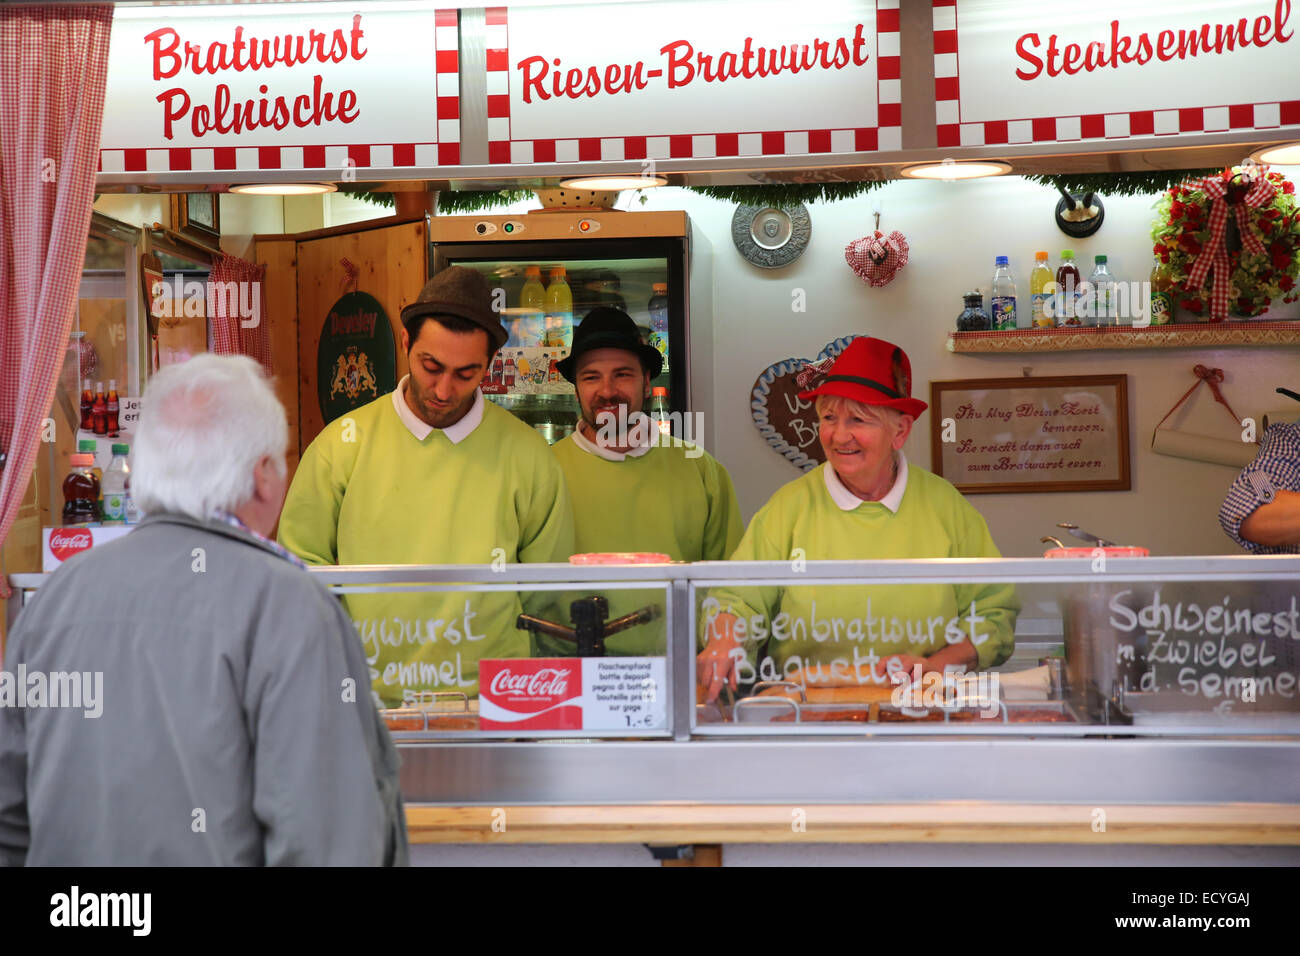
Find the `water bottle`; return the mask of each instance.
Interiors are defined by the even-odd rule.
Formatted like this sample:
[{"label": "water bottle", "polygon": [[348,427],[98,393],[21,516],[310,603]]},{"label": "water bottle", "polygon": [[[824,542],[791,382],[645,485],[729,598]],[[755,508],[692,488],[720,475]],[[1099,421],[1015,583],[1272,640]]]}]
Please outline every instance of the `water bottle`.
[{"label": "water bottle", "polygon": [[103,502],[103,515],[102,520],[105,525],[119,525],[127,523],[128,511],[128,488],[130,471],[126,456],[129,452],[129,445],[114,443],[112,447],[112,457],[109,467],[104,473],[102,488]]},{"label": "water bottle", "polygon": [[1009,260],[1007,256],[997,256],[995,262],[995,272],[993,276],[990,296],[993,330],[1015,330],[1017,326],[1016,291],[1015,283],[1009,271]]},{"label": "water bottle", "polygon": [[1118,319],[1115,298],[1114,278],[1108,270],[1106,255],[1095,255],[1094,260],[1094,270],[1089,279],[1090,288],[1089,295],[1091,310],[1091,319],[1089,324],[1104,326],[1118,324]]},{"label": "water bottle", "polygon": [[656,348],[663,356],[662,374],[669,371],[668,352],[668,308],[667,283],[654,283],[652,287],[652,295],[647,306],[651,324],[649,344]]}]

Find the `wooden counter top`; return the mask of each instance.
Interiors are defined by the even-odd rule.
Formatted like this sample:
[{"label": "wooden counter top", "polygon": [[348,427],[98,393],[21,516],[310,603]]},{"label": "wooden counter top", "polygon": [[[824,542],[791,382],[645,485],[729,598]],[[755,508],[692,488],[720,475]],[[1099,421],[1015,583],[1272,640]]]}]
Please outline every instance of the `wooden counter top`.
[{"label": "wooden counter top", "polygon": [[952,802],[938,803],[859,805],[729,805],[503,806],[408,805],[406,811],[410,843],[647,843],[651,844],[810,843],[1126,843],[1180,845],[1300,845],[1300,804],[1129,805],[1108,806],[1005,804]]}]

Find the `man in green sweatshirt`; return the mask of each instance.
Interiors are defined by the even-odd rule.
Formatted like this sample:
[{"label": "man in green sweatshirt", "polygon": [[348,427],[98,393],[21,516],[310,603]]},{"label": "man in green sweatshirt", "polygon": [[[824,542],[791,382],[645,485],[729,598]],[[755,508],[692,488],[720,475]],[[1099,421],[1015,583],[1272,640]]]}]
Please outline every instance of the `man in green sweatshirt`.
[{"label": "man in green sweatshirt", "polygon": [[[327,425],[306,450],[288,493],[279,526],[279,541],[310,564],[486,564],[494,562],[564,562],[573,553],[573,517],[563,478],[543,439],[524,423],[484,398],[478,388],[494,354],[507,339],[484,278],[472,269],[452,266],[429,280],[415,303],[402,310],[402,343],[411,371],[392,392]],[[516,592],[461,593],[351,594],[344,599],[361,635],[377,698],[391,707],[409,690],[459,691],[476,696],[480,659],[529,656],[529,635],[514,626],[522,603]]]},{"label": "man in green sweatshirt", "polygon": [[[575,386],[582,416],[575,432],[552,447],[575,504],[576,547],[579,552],[660,552],[677,561],[726,560],[739,542],[745,528],[732,482],[724,466],[694,443],[663,436],[642,411],[651,390],[650,382],[661,371],[662,355],[654,348],[640,342],[634,321],[621,310],[601,306],[588,313],[575,332],[572,353],[556,367]],[[606,652],[615,655],[664,655],[666,626],[661,618],[609,637]],[[662,604],[662,592],[633,590],[608,593],[611,620],[648,604]],[[562,642],[539,634],[538,651],[560,655],[572,652]]]}]

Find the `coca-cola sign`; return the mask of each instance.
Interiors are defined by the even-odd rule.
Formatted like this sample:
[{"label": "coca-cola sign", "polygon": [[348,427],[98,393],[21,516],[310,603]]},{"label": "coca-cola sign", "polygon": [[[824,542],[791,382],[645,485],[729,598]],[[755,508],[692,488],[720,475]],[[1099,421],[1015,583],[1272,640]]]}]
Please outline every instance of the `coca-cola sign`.
[{"label": "coca-cola sign", "polygon": [[76,554],[92,547],[92,536],[90,530],[81,528],[72,529],[55,529],[51,531],[49,541],[49,548],[53,555],[61,562],[66,561]]},{"label": "coca-cola sign", "polygon": [[661,731],[667,728],[666,700],[660,689],[666,686],[666,658],[628,658],[560,658],[508,660],[485,659],[480,662],[480,727],[485,730],[618,731],[630,732]]},{"label": "coca-cola sign", "polygon": [[581,661],[564,659],[526,659],[522,660],[484,660],[480,662],[480,708],[481,726],[485,729],[581,729],[583,725],[580,699],[582,691]]}]

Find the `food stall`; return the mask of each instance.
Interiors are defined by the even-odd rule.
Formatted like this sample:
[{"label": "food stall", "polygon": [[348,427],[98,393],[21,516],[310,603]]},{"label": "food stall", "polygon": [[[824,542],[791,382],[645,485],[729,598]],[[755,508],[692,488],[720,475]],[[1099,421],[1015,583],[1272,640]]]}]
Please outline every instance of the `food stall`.
[{"label": "food stall", "polygon": [[[1136,843],[1199,852],[1207,862],[1227,846],[1258,861],[1293,859],[1300,841],[1299,558],[1244,556],[1216,525],[1215,513],[1265,414],[1287,415],[1276,386],[1296,387],[1300,310],[1286,295],[1231,303],[1229,316],[1189,289],[1174,304],[1176,322],[1153,327],[1142,307],[1111,325],[1034,327],[1031,319],[1031,251],[1065,245],[1090,258],[1106,255],[1125,286],[1141,286],[1151,273],[1153,236],[1181,248],[1168,186],[1229,167],[1229,183],[1264,148],[1300,138],[1289,6],[1238,1],[1192,12],[1164,3],[1047,17],[985,0],[846,0],[789,15],[786,4],[748,4],[743,31],[733,3],[443,8],[432,3],[118,7],[110,63],[98,186],[102,215],[175,196],[214,197],[225,227],[204,239],[265,268],[266,349],[290,417],[293,463],[328,419],[333,364],[320,365],[332,327],[344,389],[366,384],[368,368],[350,374],[365,348],[342,317],[377,313],[365,340],[385,341],[391,363],[376,363],[372,388],[385,391],[404,373],[398,315],[431,273],[452,260],[484,264],[515,308],[529,264],[591,261],[592,294],[610,294],[616,252],[633,263],[637,311],[667,279],[670,397],[679,414],[698,413],[706,430],[697,438],[731,471],[747,518],[780,486],[817,465],[815,428],[794,376],[862,334],[898,342],[912,356],[915,394],[931,400],[906,454],[957,485],[987,520],[1005,560],[331,568],[311,572],[339,593],[511,590],[587,596],[624,589],[654,605],[669,623],[662,652],[591,679],[592,723],[511,726],[499,709],[484,727],[483,700],[437,682],[390,711],[413,844],[649,844],[657,856],[706,858],[705,848],[942,842],[1060,857],[1065,845],[1115,855]],[[710,591],[738,587],[925,588],[980,580],[1014,586],[1021,602],[1011,656],[983,673],[997,681],[926,700],[821,695],[782,664],[717,702],[696,699],[695,655]],[[232,38],[237,19],[272,33],[293,25],[304,8],[337,20],[345,55],[265,71],[149,70],[174,55],[147,39],[171,13],[172,31],[208,50]],[[392,195],[401,214],[339,223],[229,191],[239,185],[321,181],[348,191]],[[1046,401],[1098,432],[1096,446],[1024,448],[1035,432],[1004,434],[998,411]],[[958,331],[963,294],[980,291],[1009,250],[1021,300],[1017,328]],[[558,189],[580,173],[641,177],[619,199],[584,194],[582,209],[530,210],[531,200],[457,207],[469,195]],[[1063,518],[1111,535],[1149,555],[1043,558],[1043,539]],[[119,283],[140,315],[128,344],[133,389],[148,379],[148,297],[133,301],[142,266],[128,261]],[[612,242],[671,234],[673,244],[642,276],[632,254]],[[306,110],[284,129],[250,120],[307,96]],[[12,573],[11,620],[44,579]],[[640,215],[673,222],[669,233],[627,228]],[[238,133],[220,104],[251,103]],[[1218,390],[1178,396],[1219,369]],[[994,179],[955,181],[984,161]]]}]

